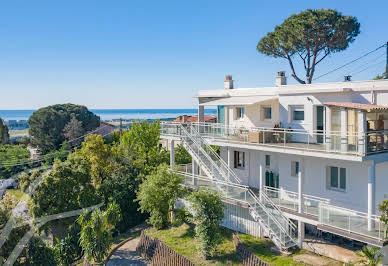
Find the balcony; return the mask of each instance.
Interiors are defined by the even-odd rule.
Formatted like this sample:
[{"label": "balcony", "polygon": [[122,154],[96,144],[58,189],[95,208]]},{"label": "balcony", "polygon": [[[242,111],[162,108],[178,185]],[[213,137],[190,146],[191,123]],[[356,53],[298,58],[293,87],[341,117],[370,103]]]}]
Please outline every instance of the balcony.
[{"label": "balcony", "polygon": [[[328,132],[308,131],[288,128],[244,127],[235,127],[222,124],[208,123],[195,123],[194,125],[203,137],[218,141],[226,141],[229,143],[243,144],[283,148],[298,150],[330,153],[361,156],[369,155],[388,151],[388,130],[375,131],[360,135],[356,134],[349,134],[345,135],[338,132]],[[161,135],[172,135],[176,136],[180,134],[178,125],[171,123],[161,123]]]}]

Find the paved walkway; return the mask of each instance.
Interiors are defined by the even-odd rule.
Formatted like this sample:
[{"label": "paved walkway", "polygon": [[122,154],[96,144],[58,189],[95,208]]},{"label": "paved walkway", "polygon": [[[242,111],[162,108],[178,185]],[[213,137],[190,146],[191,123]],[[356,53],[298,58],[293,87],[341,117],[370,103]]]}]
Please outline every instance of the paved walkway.
[{"label": "paved walkway", "polygon": [[[132,239],[128,241],[117,249],[115,250],[106,264],[108,266],[119,266],[124,265],[122,266],[131,265],[138,265],[142,266],[149,265],[137,254],[136,249],[137,245],[141,237],[137,237],[139,238]],[[135,232],[140,231],[146,227],[143,223],[142,225],[137,226],[132,229],[131,232]]]}]

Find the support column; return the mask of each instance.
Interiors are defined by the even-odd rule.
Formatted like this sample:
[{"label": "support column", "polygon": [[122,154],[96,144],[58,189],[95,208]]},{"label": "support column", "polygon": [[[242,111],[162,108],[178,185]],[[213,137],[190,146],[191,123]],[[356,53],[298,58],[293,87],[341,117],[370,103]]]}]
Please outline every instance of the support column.
[{"label": "support column", "polygon": [[367,211],[368,217],[368,231],[372,231],[375,227],[375,223],[372,217],[375,213],[375,163],[373,160],[372,162],[368,167],[368,213]]},{"label": "support column", "polygon": [[170,168],[173,169],[175,164],[175,153],[174,140],[170,140]]},{"label": "support column", "polygon": [[325,140],[326,150],[331,150],[331,122],[332,118],[331,113],[332,115],[331,109],[328,107],[326,107],[325,110]]},{"label": "support column", "polygon": [[261,194],[264,190],[265,182],[265,173],[264,158],[264,154],[265,153],[261,152],[259,154],[259,189]]},{"label": "support column", "polygon": [[365,154],[367,150],[366,147],[367,149],[366,143],[367,145],[366,132],[366,114],[364,111],[360,110],[358,110],[358,126],[357,124],[358,130],[358,154],[363,155]]},{"label": "support column", "polygon": [[198,165],[194,159],[192,159],[192,184],[196,186],[198,182],[198,179],[196,178],[198,175]]},{"label": "support column", "polygon": [[232,170],[232,151],[230,147],[225,148],[227,149],[227,158],[228,170],[229,168],[228,173],[228,180],[230,180],[230,175],[231,173],[229,172],[231,168]]},{"label": "support column", "polygon": [[[198,122],[199,124],[204,122],[204,106],[199,106],[198,109]],[[199,133],[203,133],[203,127],[199,125]]]},{"label": "support column", "polygon": [[347,126],[348,128],[348,119],[347,112],[346,108],[342,108],[340,109],[341,115],[340,113],[341,119],[341,151],[343,152],[347,152],[348,150],[348,139],[347,135],[348,131]]},{"label": "support column", "polygon": [[[298,211],[301,215],[303,212],[304,203],[303,196],[303,184],[304,174],[303,167],[304,169],[303,163],[303,159],[302,159],[298,161],[299,165],[298,174]],[[300,221],[298,221],[298,244],[299,248],[302,248],[302,246],[304,239],[304,223]]]}]

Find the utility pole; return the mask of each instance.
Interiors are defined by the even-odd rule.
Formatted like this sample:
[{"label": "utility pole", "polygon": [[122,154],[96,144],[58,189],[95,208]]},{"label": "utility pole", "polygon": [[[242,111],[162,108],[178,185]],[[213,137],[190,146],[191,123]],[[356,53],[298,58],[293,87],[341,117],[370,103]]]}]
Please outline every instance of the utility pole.
[{"label": "utility pole", "polygon": [[120,118],[120,126],[119,130],[120,134],[120,141],[121,143],[122,133],[122,118]]}]

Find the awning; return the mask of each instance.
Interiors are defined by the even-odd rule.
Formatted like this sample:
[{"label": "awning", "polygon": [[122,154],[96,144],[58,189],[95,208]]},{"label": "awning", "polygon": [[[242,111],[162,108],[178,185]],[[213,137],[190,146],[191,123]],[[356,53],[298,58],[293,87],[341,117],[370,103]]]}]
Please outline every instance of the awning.
[{"label": "awning", "polygon": [[388,110],[388,106],[386,106],[370,104],[355,103],[349,102],[325,102],[324,104],[328,106],[332,106],[348,108],[363,110],[368,112],[373,111],[377,111]]},{"label": "awning", "polygon": [[235,97],[221,98],[215,99],[200,103],[199,105],[202,106],[241,106],[250,105],[261,102],[278,99],[278,97],[276,96],[252,96],[250,97]]}]

